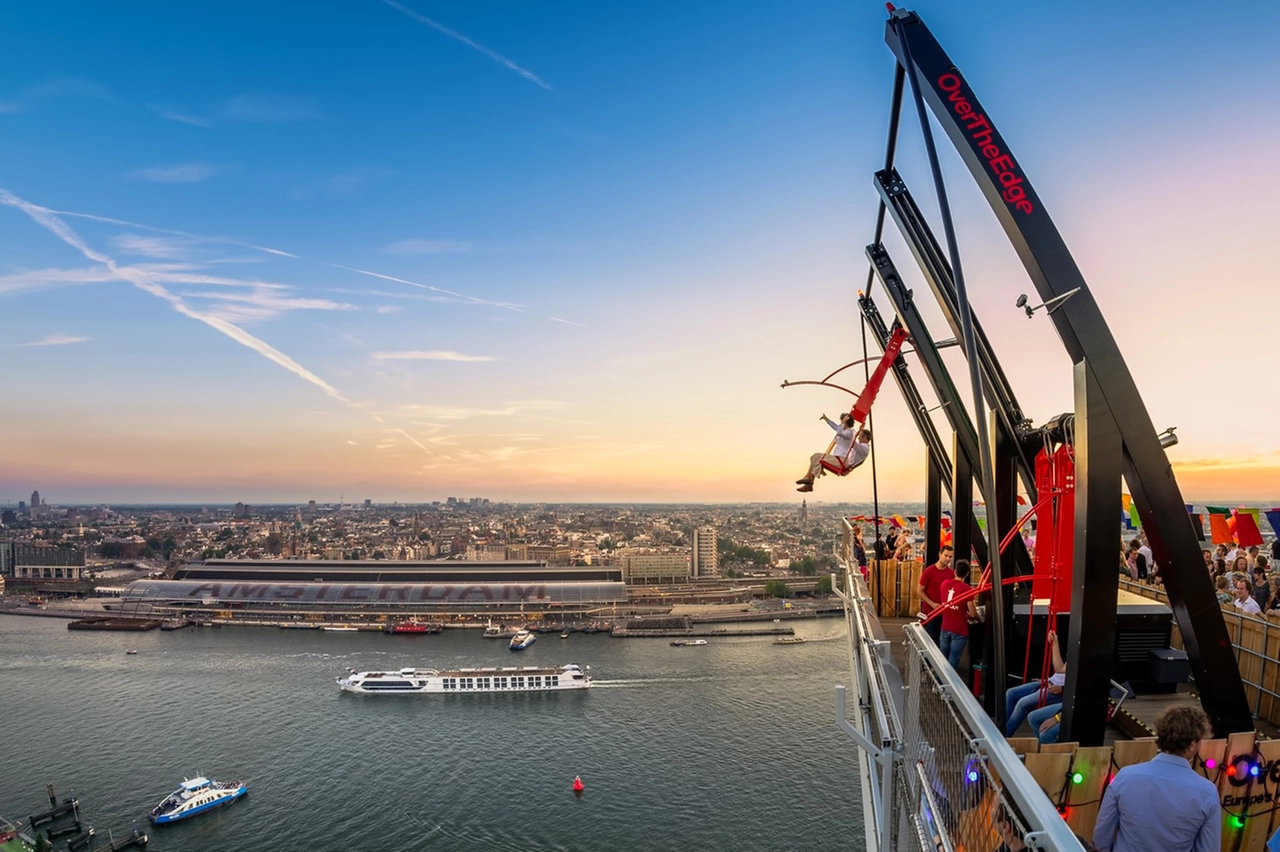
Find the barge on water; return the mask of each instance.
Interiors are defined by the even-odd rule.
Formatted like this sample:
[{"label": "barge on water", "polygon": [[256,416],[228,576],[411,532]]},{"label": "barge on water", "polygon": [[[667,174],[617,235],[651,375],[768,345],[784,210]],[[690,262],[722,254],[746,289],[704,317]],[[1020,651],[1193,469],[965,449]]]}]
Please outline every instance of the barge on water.
[{"label": "barge on water", "polygon": [[99,616],[70,621],[66,627],[70,630],[127,631],[150,631],[161,627],[163,623],[160,619],[143,618],[116,616]]}]

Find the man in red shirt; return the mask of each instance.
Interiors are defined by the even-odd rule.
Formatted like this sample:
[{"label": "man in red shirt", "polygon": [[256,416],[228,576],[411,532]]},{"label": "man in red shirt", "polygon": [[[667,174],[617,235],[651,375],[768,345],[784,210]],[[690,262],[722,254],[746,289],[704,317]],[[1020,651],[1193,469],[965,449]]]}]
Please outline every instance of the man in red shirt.
[{"label": "man in red shirt", "polygon": [[[942,584],[953,577],[952,565],[953,549],[952,545],[941,545],[937,563],[924,569],[920,577],[919,586],[919,594],[921,601],[921,612],[926,618],[940,605],[942,598]],[[940,617],[935,617],[924,624],[927,633],[939,644],[942,626]]]},{"label": "man in red shirt", "polygon": [[969,639],[969,622],[977,619],[977,608],[973,597],[962,603],[953,602],[973,588],[967,582],[970,572],[970,566],[968,560],[956,560],[955,565],[955,576],[942,584],[942,605],[940,649],[947,658],[953,669],[960,673],[960,660]]}]

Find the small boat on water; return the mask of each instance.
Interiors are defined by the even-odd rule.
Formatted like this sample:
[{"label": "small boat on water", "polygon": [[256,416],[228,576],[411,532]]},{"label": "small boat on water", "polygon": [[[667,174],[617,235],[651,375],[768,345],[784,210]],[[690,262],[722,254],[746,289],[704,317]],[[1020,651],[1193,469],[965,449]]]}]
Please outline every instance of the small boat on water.
[{"label": "small boat on water", "polygon": [[509,646],[510,650],[515,651],[524,650],[533,644],[537,638],[536,634],[526,629],[522,629],[512,636]]},{"label": "small boat on water", "polygon": [[708,644],[707,640],[703,639],[686,639],[673,641],[670,644],[675,647],[700,646],[704,646]]},{"label": "small boat on water", "polygon": [[560,634],[560,639],[565,639],[569,638],[570,634],[569,630],[563,630]]},{"label": "small boat on water", "polygon": [[795,645],[802,644],[806,641],[803,637],[795,636],[785,636],[776,639],[773,644],[778,645]]},{"label": "small boat on water", "polygon": [[343,691],[359,694],[418,694],[425,693],[562,691],[591,687],[591,674],[576,664],[567,664],[559,667],[460,668],[443,670],[406,668],[396,671],[351,672],[347,677],[337,679],[337,683]]},{"label": "small boat on water", "polygon": [[247,793],[247,786],[241,781],[219,782],[202,776],[182,781],[181,786],[149,812],[148,816],[152,823],[160,825],[179,821],[233,802]]},{"label": "small boat on water", "polygon": [[500,625],[496,625],[490,622],[486,627],[483,634],[483,638],[494,639],[504,638],[507,634],[504,628]]},{"label": "small boat on water", "polygon": [[129,649],[125,651],[126,655],[135,655],[138,653],[137,650]]}]

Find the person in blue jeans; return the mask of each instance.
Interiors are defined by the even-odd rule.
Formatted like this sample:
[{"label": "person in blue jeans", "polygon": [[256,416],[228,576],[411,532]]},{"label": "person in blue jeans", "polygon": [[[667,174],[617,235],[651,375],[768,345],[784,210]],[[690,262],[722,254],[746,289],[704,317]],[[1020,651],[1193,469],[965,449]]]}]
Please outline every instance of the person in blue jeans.
[{"label": "person in blue jeans", "polygon": [[1006,693],[1006,736],[1014,736],[1028,715],[1040,706],[1042,688],[1045,696],[1044,700],[1046,704],[1061,704],[1061,697],[1065,683],[1066,666],[1060,651],[1056,632],[1050,630],[1048,637],[1051,647],[1054,673],[1046,680],[1037,679],[1008,689]]},{"label": "person in blue jeans", "polygon": [[1036,733],[1037,739],[1041,745],[1058,742],[1060,730],[1062,702],[1058,702],[1033,711],[1029,713],[1027,719]]},{"label": "person in blue jeans", "polygon": [[944,581],[941,587],[942,628],[939,648],[954,670],[960,673],[960,662],[969,638],[969,623],[978,619],[977,605],[972,598],[962,603],[953,602],[958,598],[972,589],[967,582],[970,572],[970,563],[962,559],[955,562],[955,577]]}]

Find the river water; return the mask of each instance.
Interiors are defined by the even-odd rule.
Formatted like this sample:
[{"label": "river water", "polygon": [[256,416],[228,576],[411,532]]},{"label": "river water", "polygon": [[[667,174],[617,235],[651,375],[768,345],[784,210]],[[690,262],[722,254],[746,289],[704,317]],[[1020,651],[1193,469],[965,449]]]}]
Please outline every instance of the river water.
[{"label": "river water", "polygon": [[[840,619],[795,622],[804,645],[774,646],[770,638],[712,638],[706,647],[671,647],[668,640],[545,634],[519,655],[469,629],[425,637],[234,628],[138,633],[69,632],[64,620],[0,615],[0,813],[14,820],[46,807],[45,783],[82,799],[85,822],[118,835],[136,821],[152,835],[151,850],[285,849],[290,850],[808,850],[859,849],[863,845],[854,745],[835,727],[833,686],[849,678],[844,625]],[[589,664],[596,686],[588,691],[552,694],[363,696],[342,693],[333,681],[349,669],[556,664]],[[197,774],[247,781],[249,795],[233,805],[174,826],[150,827],[144,814],[183,778]],[[570,791],[575,775],[587,785],[580,799]]]}]

